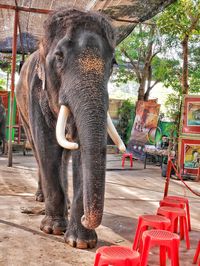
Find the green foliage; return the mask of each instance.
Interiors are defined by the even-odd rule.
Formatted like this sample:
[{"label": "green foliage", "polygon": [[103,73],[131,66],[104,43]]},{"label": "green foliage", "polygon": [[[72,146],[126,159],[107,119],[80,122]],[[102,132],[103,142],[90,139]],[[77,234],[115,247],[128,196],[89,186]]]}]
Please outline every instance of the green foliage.
[{"label": "green foliage", "polygon": [[[2,71],[10,74],[11,72],[12,56],[11,54],[1,54],[0,52],[0,68]],[[22,60],[22,56],[21,55],[17,55],[16,58],[16,72],[19,67],[20,61]]]},{"label": "green foliage", "polygon": [[[120,43],[116,49],[116,60],[118,64],[118,71],[116,71],[116,77],[114,81],[119,85],[122,83],[126,83],[132,80],[139,82],[138,77],[135,72],[134,64],[139,70],[143,68],[145,63],[148,50],[148,46],[150,42],[154,42],[153,48],[155,52],[160,49],[161,41],[159,36],[154,28],[154,23],[149,25],[145,25],[139,24],[129,36]],[[155,35],[154,33],[155,30]]]},{"label": "green foliage", "polygon": [[[166,46],[166,50],[170,53],[172,57],[175,57],[178,64],[172,66],[172,70],[171,74],[176,77],[171,77],[170,72],[167,79],[165,82],[168,86],[173,85],[170,87],[180,90],[180,85],[177,87],[178,83],[181,83],[182,63],[182,58],[181,43],[185,37],[185,36],[189,36],[189,76],[190,92],[195,90],[192,85],[199,76],[197,67],[197,61],[199,60],[197,56],[199,50],[200,34],[200,1],[194,0],[180,0],[171,5],[158,17],[157,22],[160,32],[163,36],[165,40]],[[193,56],[193,62],[191,61]]]},{"label": "green foliage", "polygon": [[4,79],[0,79],[0,90],[5,90],[6,86],[6,81]]},{"label": "green foliage", "polygon": [[[176,4],[171,5],[166,9],[164,11],[161,16],[158,17],[157,24],[160,29],[161,33],[167,35],[169,39],[167,40],[172,41],[176,41],[176,38],[180,39],[178,40],[183,40],[186,34],[190,36],[198,34],[199,36],[200,32],[200,25],[199,20],[195,28],[191,30],[191,25],[195,20],[199,18],[200,14],[200,1],[198,0],[180,0],[176,2],[174,3]],[[170,43],[169,41],[168,44]]]},{"label": "green foliage", "polygon": [[[155,56],[152,62],[152,65],[153,75],[156,79],[164,83],[174,75],[174,71],[177,71],[175,72],[180,71],[180,64],[178,60],[171,59],[163,57],[164,58],[161,58],[157,56],[156,58]],[[179,73],[181,72],[177,72]]]},{"label": "green foliage", "polygon": [[182,96],[179,92],[176,92],[169,94],[167,99],[165,103],[165,104],[167,111],[166,116],[175,122],[178,122],[179,120],[181,106],[181,102]]},{"label": "green foliage", "polygon": [[126,84],[130,81],[135,80],[135,76],[133,71],[129,71],[131,70],[129,69],[123,65],[119,65],[119,69],[113,71],[113,82],[115,82],[117,87],[120,87],[121,84]]},{"label": "green foliage", "polygon": [[119,121],[117,125],[117,130],[118,132],[125,144],[127,144],[131,133],[132,126],[134,121],[135,113],[135,104],[129,99],[128,99],[123,102],[121,107],[118,110],[119,117]]},{"label": "green foliage", "polygon": [[166,72],[167,74],[165,78],[164,85],[172,88],[174,92],[168,96],[168,98],[166,102],[167,114],[170,118],[178,123],[179,121],[181,100],[182,98],[182,86],[181,82],[182,78],[182,52],[181,44],[185,37],[189,37],[188,72],[189,93],[199,94],[200,90],[200,72],[199,68],[200,58],[199,60],[200,48],[199,44],[200,42],[200,0],[178,0],[175,4],[171,5],[158,17],[157,24],[159,28],[161,33],[164,37],[166,45],[166,55],[171,53],[171,57],[176,58],[170,67],[166,68]]},{"label": "green foliage", "polygon": [[12,56],[10,55],[0,54],[0,69],[4,72],[12,73],[11,72],[11,66]]},{"label": "green foliage", "polygon": [[197,36],[194,41],[194,38],[190,46],[190,55],[189,74],[189,84],[190,88],[189,89],[190,93],[196,94],[200,93],[200,67],[199,69],[200,63],[200,42],[200,34],[197,39]]}]

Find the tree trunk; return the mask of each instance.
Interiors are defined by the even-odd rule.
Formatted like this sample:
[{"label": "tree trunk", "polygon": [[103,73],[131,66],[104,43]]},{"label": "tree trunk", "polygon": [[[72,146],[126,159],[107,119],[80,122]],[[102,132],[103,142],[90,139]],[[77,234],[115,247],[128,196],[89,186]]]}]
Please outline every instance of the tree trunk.
[{"label": "tree trunk", "polygon": [[148,101],[150,92],[152,88],[151,86],[152,76],[152,69],[151,65],[149,65],[148,70],[148,76],[147,80],[148,78],[147,83],[147,89],[144,95],[144,101]]},{"label": "tree trunk", "polygon": [[146,82],[146,78],[142,78],[141,82],[139,86],[138,93],[138,100],[144,100],[145,88]]},{"label": "tree trunk", "polygon": [[[155,28],[153,25],[152,27],[149,34],[149,40],[147,48],[147,51],[144,62],[144,66],[141,72],[141,80],[138,92],[138,100],[144,100],[146,83],[148,81],[149,77],[149,69],[151,65],[151,63],[153,56],[153,44],[154,42],[153,37],[155,32]],[[148,83],[149,85],[149,82]]]},{"label": "tree trunk", "polygon": [[9,72],[7,72],[7,76],[6,85],[6,89],[8,92],[9,87],[8,89],[9,83]]},{"label": "tree trunk", "polygon": [[149,77],[149,68],[151,63],[149,59],[150,58],[149,54],[152,52],[152,47],[148,50],[150,50],[148,55],[147,55],[145,64],[143,70],[142,69],[141,80],[140,85],[138,91],[138,100],[144,100],[146,83]]},{"label": "tree trunk", "polygon": [[188,45],[189,37],[190,36],[186,35],[182,42],[183,54],[183,60],[182,77],[182,90],[183,94],[188,94],[189,87],[188,82]]}]

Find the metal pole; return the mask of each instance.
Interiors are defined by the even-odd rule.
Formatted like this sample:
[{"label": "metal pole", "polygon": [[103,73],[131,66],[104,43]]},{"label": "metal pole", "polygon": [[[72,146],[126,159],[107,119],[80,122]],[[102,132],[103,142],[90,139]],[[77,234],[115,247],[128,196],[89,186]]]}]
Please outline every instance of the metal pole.
[{"label": "metal pole", "polygon": [[35,8],[26,7],[22,7],[14,5],[0,4],[0,9],[8,9],[22,11],[27,12],[38,13],[45,14],[49,14],[52,10],[41,9]]},{"label": "metal pole", "polygon": [[18,10],[15,10],[14,24],[14,28],[12,46],[12,57],[11,76],[11,87],[10,106],[10,110],[9,129],[9,135],[8,152],[8,167],[12,167],[12,129],[13,113],[14,97],[15,79],[16,60],[17,42],[17,38],[18,20]]},{"label": "metal pole", "polygon": [[172,167],[172,162],[170,156],[168,158],[167,168],[166,177],[165,184],[164,193],[164,197],[162,198],[165,198],[168,194],[169,185],[171,173]]}]

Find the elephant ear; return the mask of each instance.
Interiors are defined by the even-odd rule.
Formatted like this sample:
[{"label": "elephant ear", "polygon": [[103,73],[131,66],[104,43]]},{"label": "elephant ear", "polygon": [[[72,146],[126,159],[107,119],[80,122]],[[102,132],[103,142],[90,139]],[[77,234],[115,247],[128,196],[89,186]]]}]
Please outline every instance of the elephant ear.
[{"label": "elephant ear", "polygon": [[42,82],[42,89],[45,90],[46,77],[45,72],[45,56],[43,43],[41,42],[39,45],[39,60],[37,70],[38,76],[39,78]]}]

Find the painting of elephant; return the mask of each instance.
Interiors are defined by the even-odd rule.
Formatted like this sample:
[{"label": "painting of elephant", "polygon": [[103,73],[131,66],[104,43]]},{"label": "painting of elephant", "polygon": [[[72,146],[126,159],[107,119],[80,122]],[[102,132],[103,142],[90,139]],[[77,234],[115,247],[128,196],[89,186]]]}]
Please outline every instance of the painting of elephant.
[{"label": "painting of elephant", "polygon": [[[39,49],[28,58],[22,68],[16,90],[17,101],[26,134],[34,152],[38,164],[39,174],[39,181],[37,195],[37,200],[42,200],[43,196],[45,201],[45,216],[41,222],[40,229],[46,233],[61,234],[65,232],[64,239],[69,245],[79,248],[93,248],[97,242],[97,236],[95,230],[100,224],[102,219],[104,200],[107,132],[121,151],[125,152],[125,147],[114,126],[108,112],[108,97],[107,84],[111,73],[114,59],[115,37],[114,31],[108,19],[101,14],[76,10],[67,10],[63,9],[51,14],[44,24],[44,35],[39,45]],[[67,202],[65,192],[67,184],[67,166],[71,154],[72,156],[73,184],[73,201],[72,199],[69,221],[66,215]]]}]

